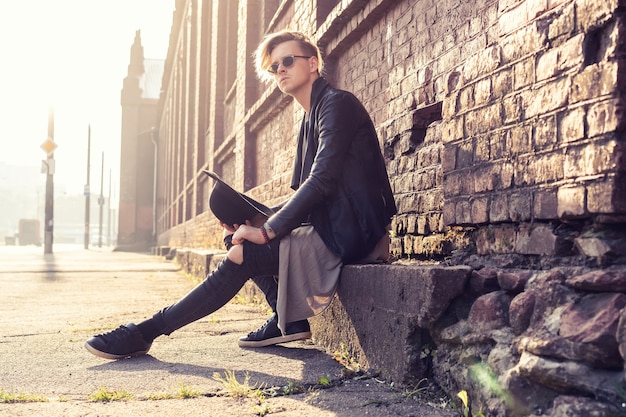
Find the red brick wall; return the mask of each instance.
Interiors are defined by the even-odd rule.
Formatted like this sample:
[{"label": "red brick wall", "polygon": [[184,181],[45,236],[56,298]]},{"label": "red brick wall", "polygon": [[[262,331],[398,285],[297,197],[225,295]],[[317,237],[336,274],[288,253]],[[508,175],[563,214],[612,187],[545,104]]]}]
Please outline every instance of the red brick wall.
[{"label": "red brick wall", "polygon": [[[213,42],[199,48],[211,56],[206,68],[191,76],[206,77],[213,93],[207,97],[206,168],[222,172],[233,185],[272,205],[287,197],[294,143],[302,112],[272,86],[259,84],[254,76],[250,55],[265,32],[289,27],[311,33],[325,51],[328,63],[327,78],[336,86],[354,91],[370,112],[379,133],[399,211],[392,224],[393,252],[399,257],[442,257],[469,244],[463,234],[477,229],[494,230],[503,240],[496,242],[477,233],[482,253],[524,252],[533,246],[521,242],[521,235],[542,222],[582,219],[596,221],[625,214],[624,165],[619,134],[622,128],[621,93],[619,80],[621,19],[615,12],[619,1],[567,0],[524,1],[390,0],[340,2],[325,15],[315,10],[315,3],[298,0],[267,2],[267,10],[256,2],[238,1],[238,19],[247,24],[239,29],[237,82],[226,106],[219,67],[224,45]],[[192,195],[202,195],[194,178],[177,184],[174,176],[161,180],[172,184],[170,195],[163,194],[159,234],[173,246],[202,247],[214,243],[212,236],[196,230],[215,227],[206,213],[182,222],[174,210]],[[171,150],[161,163],[174,167],[185,153],[178,151],[172,127],[162,125],[161,136]],[[207,26],[213,36],[223,33],[222,2],[214,2],[211,16],[191,20]],[[173,71],[164,101],[174,103],[180,86]],[[177,106],[164,106],[162,120],[180,124]],[[180,46],[174,37],[170,53],[173,61]]]}]

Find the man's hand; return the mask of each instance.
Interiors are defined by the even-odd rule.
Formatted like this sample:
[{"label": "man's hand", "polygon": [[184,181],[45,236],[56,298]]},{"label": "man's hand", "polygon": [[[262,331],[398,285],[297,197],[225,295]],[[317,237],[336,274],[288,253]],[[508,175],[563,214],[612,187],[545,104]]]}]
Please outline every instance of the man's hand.
[{"label": "man's hand", "polygon": [[242,225],[237,228],[232,237],[232,244],[241,244],[245,240],[249,241],[256,244],[265,244],[266,242],[260,228],[252,226],[248,220],[246,225]]}]

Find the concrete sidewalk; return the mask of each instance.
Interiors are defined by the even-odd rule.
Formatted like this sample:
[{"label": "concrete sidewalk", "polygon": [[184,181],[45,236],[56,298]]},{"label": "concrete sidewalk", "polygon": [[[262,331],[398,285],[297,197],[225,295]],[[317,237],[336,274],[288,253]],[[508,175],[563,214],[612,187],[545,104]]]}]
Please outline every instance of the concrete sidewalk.
[{"label": "concrete sidewalk", "polygon": [[[343,366],[310,341],[258,349],[240,349],[236,339],[262,324],[267,317],[261,306],[231,303],[217,312],[166,337],[157,338],[148,356],[118,361],[108,361],[91,355],[83,347],[84,341],[93,334],[107,331],[130,321],[138,322],[184,295],[194,284],[178,270],[177,265],[146,254],[114,252],[107,249],[85,250],[81,247],[55,245],[54,254],[43,256],[43,248],[0,246],[0,415],[7,416],[264,416],[459,416],[454,411],[439,408],[439,404],[428,405],[385,382],[368,375],[355,378],[342,373]],[[263,387],[264,399],[254,395],[235,397],[233,388],[218,379],[234,374],[240,386],[246,378],[249,386]],[[95,393],[124,393],[129,397],[123,401],[98,402],[90,399]],[[22,397],[10,403],[12,396]]]}]

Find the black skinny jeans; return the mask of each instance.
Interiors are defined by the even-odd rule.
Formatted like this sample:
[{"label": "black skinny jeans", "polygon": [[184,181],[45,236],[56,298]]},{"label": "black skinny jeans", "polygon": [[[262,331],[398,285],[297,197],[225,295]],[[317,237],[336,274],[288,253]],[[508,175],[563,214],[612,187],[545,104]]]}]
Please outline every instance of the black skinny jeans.
[{"label": "black skinny jeans", "polygon": [[273,277],[278,274],[279,239],[274,239],[268,244],[258,245],[247,241],[243,242],[243,263],[239,265],[226,258],[220,262],[216,269],[207,275],[206,279],[181,299],[172,305],[161,310],[153,316],[155,323],[161,329],[161,333],[168,335],[174,331],[188,324],[198,320],[216,311],[232,299],[240,290],[249,278],[254,279],[267,296],[269,302],[273,298],[273,308],[275,308],[275,297],[272,292],[277,291],[277,284]]}]

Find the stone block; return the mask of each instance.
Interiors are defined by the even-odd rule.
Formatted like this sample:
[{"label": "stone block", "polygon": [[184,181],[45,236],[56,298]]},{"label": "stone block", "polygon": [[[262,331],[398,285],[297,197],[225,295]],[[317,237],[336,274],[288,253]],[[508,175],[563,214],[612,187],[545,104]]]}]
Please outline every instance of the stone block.
[{"label": "stone block", "polygon": [[509,218],[513,221],[518,222],[522,222],[527,221],[531,219],[531,207],[532,201],[530,192],[521,192],[512,194],[509,199]]},{"label": "stone block", "polygon": [[510,220],[509,215],[508,206],[509,202],[508,200],[508,196],[504,194],[497,194],[492,197],[490,206],[489,211],[489,218],[490,222],[502,222]]},{"label": "stone block", "polygon": [[558,132],[558,141],[561,143],[565,143],[577,141],[585,137],[585,121],[586,113],[584,107],[579,107],[577,108],[571,108],[563,112],[559,117]]},{"label": "stone block", "polygon": [[539,118],[534,124],[533,137],[533,143],[537,150],[543,148],[547,145],[551,145],[557,142],[557,137],[556,118],[553,114],[548,116]]},{"label": "stone block", "polygon": [[348,265],[343,268],[338,295],[329,309],[311,321],[316,343],[324,345],[330,350],[339,350],[341,343],[359,354],[355,355],[370,368],[380,370],[383,376],[399,383],[410,381],[415,382],[425,376],[426,367],[420,363],[420,352],[425,341],[421,340],[421,329],[428,329],[440,318],[453,299],[462,294],[472,268],[462,266],[456,267],[384,265]]},{"label": "stone block", "polygon": [[514,74],[514,90],[519,90],[530,85],[534,82],[535,78],[535,67],[534,58],[526,58],[514,64],[513,68]]},{"label": "stone block", "polygon": [[474,224],[488,223],[489,219],[489,198],[485,197],[486,198],[476,198],[471,201],[471,222]]},{"label": "stone block", "polygon": [[618,87],[618,79],[619,67],[617,62],[612,61],[610,62],[601,62],[588,66],[580,73],[573,76],[573,81],[571,87],[570,98],[572,102],[579,102],[611,94]]},{"label": "stone block", "polygon": [[559,218],[574,218],[583,217],[586,213],[586,189],[582,186],[575,186],[571,187],[560,187],[557,193],[557,213]]},{"label": "stone block", "polygon": [[619,99],[612,99],[596,103],[590,106],[587,113],[588,137],[592,138],[592,137],[610,132],[613,132],[617,130],[623,116],[621,114],[622,110],[622,106]]},{"label": "stone block", "polygon": [[511,225],[504,225],[500,226],[490,226],[479,229],[476,233],[476,247],[478,255],[488,255],[510,253],[514,253],[517,234],[515,228]]},{"label": "stone block", "polygon": [[533,206],[533,215],[535,219],[556,219],[558,215],[558,203],[556,190],[539,190],[534,193]]},{"label": "stone block", "polygon": [[563,76],[540,86],[523,94],[525,111],[525,116],[527,119],[563,108],[567,105],[571,82],[570,78]]},{"label": "stone block", "polygon": [[560,241],[556,235],[554,234],[551,226],[542,224],[537,224],[533,226],[521,226],[516,238],[515,249],[517,253],[528,255],[541,255],[554,256],[558,254],[560,249]]},{"label": "stone block", "polygon": [[626,181],[616,176],[611,175],[604,182],[596,182],[587,186],[587,207],[590,213],[603,214],[626,214]]},{"label": "stone block", "polygon": [[554,48],[546,51],[540,55],[537,59],[536,69],[536,73],[537,81],[543,81],[551,78],[555,76],[558,72],[558,62],[560,50],[558,48]]},{"label": "stone block", "polygon": [[578,0],[577,2],[578,30],[584,33],[595,27],[600,26],[614,16],[614,12],[620,4],[621,0],[606,0],[602,1],[590,0]]},{"label": "stone block", "polygon": [[559,37],[566,36],[574,32],[575,28],[575,16],[574,3],[571,3],[563,8],[561,12],[555,15],[554,19],[550,24],[548,30],[548,38],[552,41]]},{"label": "stone block", "polygon": [[466,115],[465,124],[465,133],[467,136],[471,136],[491,131],[497,129],[503,125],[503,115],[502,104],[498,102],[495,103],[478,109],[473,110]]},{"label": "stone block", "polygon": [[457,202],[456,207],[455,220],[456,218],[456,224],[471,224],[471,209],[470,202],[466,200]]},{"label": "stone block", "polygon": [[453,201],[445,200],[443,207],[443,221],[444,225],[448,226],[456,224],[456,203]]}]

